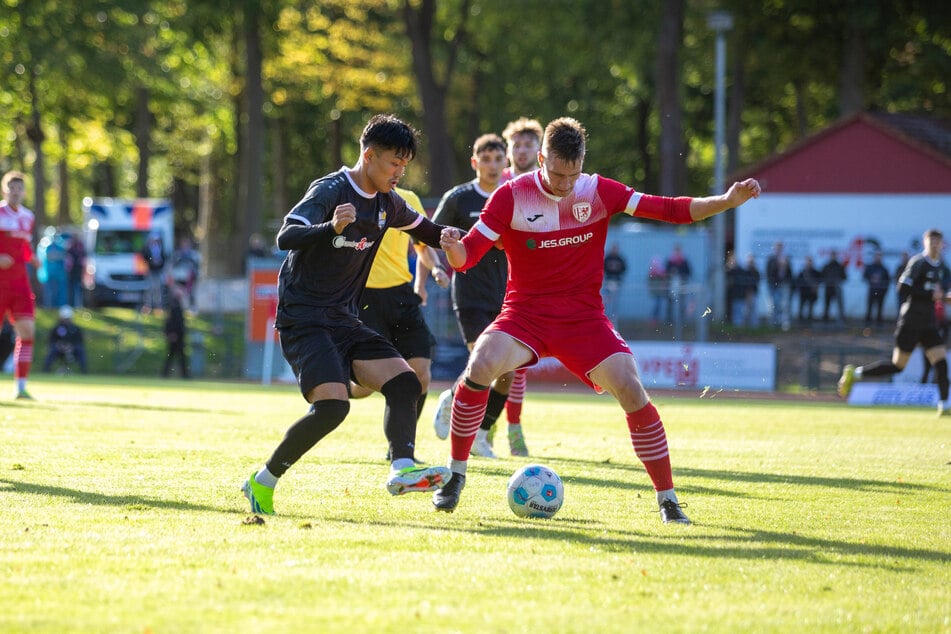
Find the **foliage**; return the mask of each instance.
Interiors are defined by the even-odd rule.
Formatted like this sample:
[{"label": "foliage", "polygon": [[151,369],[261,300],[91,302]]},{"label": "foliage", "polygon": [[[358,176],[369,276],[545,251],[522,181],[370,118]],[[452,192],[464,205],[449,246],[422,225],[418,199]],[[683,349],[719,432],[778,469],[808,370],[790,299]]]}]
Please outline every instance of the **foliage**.
[{"label": "foliage", "polygon": [[[951,529],[941,519],[949,494],[946,450],[951,434],[928,409],[852,408],[837,404],[671,398],[657,399],[670,438],[675,480],[693,526],[661,524],[649,482],[632,451],[622,415],[613,401],[594,396],[529,393],[525,411],[531,459],[552,466],[565,480],[566,505],[552,521],[515,518],[505,501],[506,480],[526,459],[472,460],[462,504],[453,514],[433,513],[428,494],[391,498],[382,487],[387,471],[380,419],[385,405],[379,397],[353,402],[349,419],[303,458],[280,482],[274,502],[279,515],[251,525],[239,485],[262,461],[306,406],[294,386],[43,377],[34,382],[35,403],[0,402],[0,485],[6,508],[0,519],[0,630],[7,632],[191,632],[280,631],[319,632],[757,632],[944,632],[951,617],[947,563],[951,554]],[[438,462],[449,449],[421,424],[417,454]]]}]

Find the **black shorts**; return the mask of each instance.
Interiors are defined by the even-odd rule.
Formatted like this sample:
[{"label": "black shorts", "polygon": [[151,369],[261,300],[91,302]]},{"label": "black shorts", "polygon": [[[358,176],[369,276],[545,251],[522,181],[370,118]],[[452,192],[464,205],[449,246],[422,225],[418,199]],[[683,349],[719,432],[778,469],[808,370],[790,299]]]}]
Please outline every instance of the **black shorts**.
[{"label": "black shorts", "polygon": [[428,327],[423,316],[420,297],[414,292],[411,283],[406,283],[398,286],[382,289],[365,288],[359,303],[359,315],[364,324],[380,334],[392,343],[403,358],[431,358],[435,339]]},{"label": "black shorts", "polygon": [[458,324],[465,342],[468,344],[474,343],[479,336],[495,319],[499,315],[498,311],[490,311],[478,309],[464,308],[455,310]]},{"label": "black shorts", "polygon": [[914,351],[915,347],[920,343],[925,350],[935,347],[945,345],[945,341],[938,329],[934,327],[920,328],[914,327],[903,322],[899,322],[895,333],[896,341],[895,346],[904,352],[910,352]]},{"label": "black shorts", "polygon": [[367,360],[399,358],[400,354],[390,342],[355,318],[350,321],[327,324],[297,324],[280,328],[279,332],[283,355],[293,370],[297,378],[302,395],[306,396],[316,386],[326,383],[340,383],[349,386],[350,381],[355,379],[352,372],[352,361],[357,360]]}]

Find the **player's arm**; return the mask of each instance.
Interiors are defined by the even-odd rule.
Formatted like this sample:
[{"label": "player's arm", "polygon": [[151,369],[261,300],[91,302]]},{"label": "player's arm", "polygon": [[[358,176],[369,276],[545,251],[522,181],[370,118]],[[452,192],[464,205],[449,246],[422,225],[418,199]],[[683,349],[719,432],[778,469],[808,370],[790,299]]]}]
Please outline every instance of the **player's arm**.
[{"label": "player's arm", "polygon": [[475,265],[495,244],[501,236],[487,227],[480,219],[463,238],[459,229],[451,227],[443,231],[441,243],[443,249],[446,253],[448,262],[456,271],[463,272]]},{"label": "player's arm", "polygon": [[727,210],[740,206],[751,198],[757,198],[761,192],[760,184],[753,177],[740,182],[735,182],[725,194],[698,198],[692,198],[689,206],[690,210],[690,215],[693,221],[702,220]]},{"label": "player's arm", "polygon": [[752,197],[758,197],[761,191],[759,184],[755,179],[748,179],[740,183],[734,183],[726,194],[706,197],[675,197],[659,196],[634,192],[627,204],[628,212],[639,217],[652,219],[675,224],[686,224],[701,220],[741,205]]},{"label": "player's arm", "polygon": [[338,205],[328,221],[314,224],[308,218],[313,217],[320,217],[320,213],[314,213],[314,203],[308,202],[293,208],[285,218],[276,240],[278,248],[284,251],[305,248],[314,244],[328,240],[334,236],[341,234],[345,227],[356,220],[356,208],[350,203]]},{"label": "player's arm", "polygon": [[433,248],[422,244],[414,243],[414,247],[417,253],[416,266],[416,280],[424,285],[427,278],[431,274],[439,287],[446,288],[449,284],[449,276],[439,259],[439,256]]}]

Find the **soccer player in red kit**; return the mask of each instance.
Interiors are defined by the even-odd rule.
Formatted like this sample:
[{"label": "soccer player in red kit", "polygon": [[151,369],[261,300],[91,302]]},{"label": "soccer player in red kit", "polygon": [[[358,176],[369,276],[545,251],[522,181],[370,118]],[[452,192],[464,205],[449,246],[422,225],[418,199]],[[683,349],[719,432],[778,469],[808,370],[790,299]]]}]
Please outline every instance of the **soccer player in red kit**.
[{"label": "soccer player in red kit", "polygon": [[14,376],[16,383],[16,399],[33,400],[26,388],[27,380],[32,362],[35,327],[35,298],[30,285],[26,266],[35,259],[31,244],[34,221],[34,213],[21,204],[25,195],[25,177],[21,172],[12,171],[5,173],[0,181],[3,197],[0,201],[0,320],[9,319],[13,324],[16,336],[14,352]]},{"label": "soccer player in red kit", "polygon": [[464,237],[454,228],[443,229],[441,243],[452,266],[463,273],[500,240],[509,261],[509,282],[501,314],[479,337],[453,399],[451,421],[450,481],[434,494],[433,503],[437,510],[451,512],[457,507],[465,483],[469,450],[485,409],[489,382],[502,373],[535,363],[542,357],[555,357],[590,387],[612,394],[623,408],[633,447],[652,481],[663,522],[690,523],[674,491],[665,429],[640,380],[632,353],[605,314],[601,298],[604,252],[609,220],[617,213],[681,224],[701,220],[740,205],[761,192],[758,182],[752,178],[732,185],[726,194],[701,198],[652,196],[598,175],[582,173],[587,135],[582,125],[572,118],[560,118],[547,125],[538,158],[540,169],[509,181],[492,195],[474,228]]}]

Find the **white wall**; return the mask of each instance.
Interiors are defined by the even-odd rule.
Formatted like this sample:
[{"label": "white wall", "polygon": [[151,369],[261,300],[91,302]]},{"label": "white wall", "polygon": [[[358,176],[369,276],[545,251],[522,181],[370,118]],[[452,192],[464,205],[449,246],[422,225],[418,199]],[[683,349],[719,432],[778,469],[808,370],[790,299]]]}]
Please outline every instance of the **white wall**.
[{"label": "white wall", "polygon": [[[862,278],[863,270],[855,265],[857,255],[868,262],[876,249],[883,250],[885,266],[891,274],[898,265],[902,251],[913,254],[921,250],[921,235],[927,228],[936,227],[951,237],[951,195],[915,194],[771,194],[766,192],[758,199],[751,200],[736,211],[736,252],[741,259],[751,252],[755,255],[761,273],[765,278],[765,263],[776,241],[782,241],[791,260],[794,274],[802,268],[804,255],[812,255],[818,269],[825,264],[832,249],[838,250],[840,262],[845,255],[849,257],[844,297],[847,317],[864,318],[867,292],[867,286]],[[897,316],[897,295],[890,292],[885,305],[886,314],[890,320]],[[765,312],[764,286],[760,293],[760,309]],[[816,314],[821,314],[822,293]]]}]

